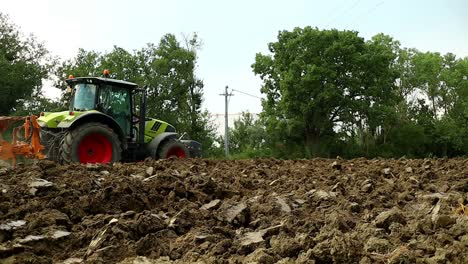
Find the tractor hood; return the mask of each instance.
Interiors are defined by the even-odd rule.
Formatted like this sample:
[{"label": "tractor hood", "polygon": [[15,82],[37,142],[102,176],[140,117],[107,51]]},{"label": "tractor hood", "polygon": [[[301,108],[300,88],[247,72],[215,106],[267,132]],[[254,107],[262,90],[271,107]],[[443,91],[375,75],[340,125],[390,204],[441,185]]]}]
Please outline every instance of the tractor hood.
[{"label": "tractor hood", "polygon": [[41,127],[54,128],[66,128],[70,126],[78,117],[84,114],[88,113],[99,112],[95,110],[91,110],[89,111],[77,111],[69,112],[71,111],[53,112],[46,112],[37,119],[38,123]]}]

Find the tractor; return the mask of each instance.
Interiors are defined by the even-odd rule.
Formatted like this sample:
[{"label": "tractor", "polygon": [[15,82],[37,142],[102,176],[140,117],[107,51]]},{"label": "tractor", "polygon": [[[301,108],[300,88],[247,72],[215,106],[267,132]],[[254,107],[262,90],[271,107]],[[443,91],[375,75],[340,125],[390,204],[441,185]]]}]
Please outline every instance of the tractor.
[{"label": "tractor", "polygon": [[201,157],[202,148],[199,142],[191,140],[182,140],[172,125],[164,121],[147,117],[146,89],[140,88],[135,83],[108,78],[109,73],[105,71],[103,77],[81,77],[77,78],[70,76],[66,81],[70,98],[70,106],[68,111],[41,113],[37,121],[41,128],[40,135],[40,141],[44,145],[47,158],[63,163],[111,163],[120,161],[129,162],[143,160],[147,158],[155,159]]}]

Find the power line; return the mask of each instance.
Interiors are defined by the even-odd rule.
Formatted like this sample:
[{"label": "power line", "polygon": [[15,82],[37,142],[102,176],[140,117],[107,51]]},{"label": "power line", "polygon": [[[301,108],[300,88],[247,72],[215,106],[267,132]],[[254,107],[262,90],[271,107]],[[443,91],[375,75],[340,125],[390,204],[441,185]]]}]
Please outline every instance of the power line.
[{"label": "power line", "polygon": [[372,7],[370,8],[365,12],[360,15],[359,15],[352,20],[352,22],[347,25],[346,28],[351,25],[367,16],[374,11],[379,7],[386,1],[384,0],[382,1],[381,1]]},{"label": "power line", "polygon": [[[326,18],[332,18],[334,17],[334,13],[337,14],[335,13],[342,9],[342,6],[343,8],[345,2],[347,1],[345,0],[342,1],[338,2],[338,4],[333,7],[328,13],[325,17]],[[330,22],[331,21],[329,21],[325,27],[327,27]]]},{"label": "power line", "polygon": [[260,99],[263,99],[261,97],[254,95],[241,91],[234,89],[231,90],[234,91],[235,91],[246,95]]},{"label": "power line", "polygon": [[[234,95],[233,92],[235,90],[231,89],[230,95],[231,95],[230,97],[229,95],[228,98],[228,102],[227,100],[228,106],[230,104],[230,100],[233,95]],[[226,92],[227,94],[227,91]]]},{"label": "power line", "polygon": [[[212,117],[218,117],[223,116],[224,118],[225,114],[223,113],[217,113],[213,114],[208,114]],[[243,114],[244,113],[240,112],[238,113],[231,113],[227,115],[229,116],[239,116]],[[247,112],[253,115],[258,115],[261,113],[253,113]]]},{"label": "power line", "polygon": [[344,10],[340,15],[333,18],[326,24],[325,28],[326,28],[333,22],[338,18],[342,17],[347,13],[356,7],[361,1],[362,0],[358,0],[354,2],[354,4],[347,9]]}]

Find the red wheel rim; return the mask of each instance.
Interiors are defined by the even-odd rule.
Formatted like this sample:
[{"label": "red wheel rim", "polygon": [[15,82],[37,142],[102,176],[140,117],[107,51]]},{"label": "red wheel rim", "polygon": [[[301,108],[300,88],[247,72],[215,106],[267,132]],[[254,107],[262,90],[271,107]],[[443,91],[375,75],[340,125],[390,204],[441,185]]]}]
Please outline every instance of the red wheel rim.
[{"label": "red wheel rim", "polygon": [[180,147],[173,147],[171,148],[170,148],[166,156],[166,158],[174,157],[179,158],[184,158],[186,157],[186,153],[184,149]]},{"label": "red wheel rim", "polygon": [[80,163],[107,163],[111,162],[112,158],[112,144],[107,137],[101,134],[95,133],[87,136],[81,141],[78,147],[78,154]]}]

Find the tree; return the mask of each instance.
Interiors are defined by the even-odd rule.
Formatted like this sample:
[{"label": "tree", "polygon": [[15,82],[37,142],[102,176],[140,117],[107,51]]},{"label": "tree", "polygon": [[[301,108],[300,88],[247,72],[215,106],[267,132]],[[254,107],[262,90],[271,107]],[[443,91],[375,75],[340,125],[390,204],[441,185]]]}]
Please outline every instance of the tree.
[{"label": "tree", "polygon": [[416,82],[421,91],[425,93],[430,102],[432,114],[434,119],[438,118],[437,117],[438,111],[438,101],[440,94],[440,77],[443,66],[443,57],[438,53],[427,52],[425,53],[417,52],[413,58],[413,62],[415,66],[416,76]]},{"label": "tree", "polygon": [[262,102],[264,111],[261,116],[265,119],[268,132],[276,135],[277,141],[290,148],[305,146],[304,150],[309,156],[328,155],[332,152],[327,147],[337,139],[336,129],[358,126],[361,130],[368,129],[375,130],[382,122],[382,118],[395,103],[392,97],[396,75],[388,70],[395,57],[394,52],[382,43],[391,44],[392,40],[382,35],[367,43],[354,31],[320,30],[308,27],[303,29],[297,28],[292,31],[281,31],[278,35],[278,41],[269,44],[270,55],[257,54],[255,62],[252,66],[255,73],[259,75],[263,81],[262,91],[268,98]]},{"label": "tree", "polygon": [[248,112],[243,112],[239,119],[234,120],[234,127],[229,130],[229,147],[230,153],[235,156],[242,157],[253,157],[269,155],[269,150],[265,144],[267,139],[265,128],[262,123],[260,119],[254,117],[254,115]]},{"label": "tree", "polygon": [[461,59],[456,59],[451,53],[444,56],[445,67],[442,72],[442,77],[441,100],[445,115],[440,121],[437,127],[439,134],[442,135],[441,140],[443,144],[443,155],[453,156],[458,155],[467,154],[468,144],[468,61],[468,57]]},{"label": "tree", "polygon": [[396,124],[397,114],[396,116],[395,107],[398,103],[399,99],[395,82],[398,77],[398,72],[394,65],[400,45],[400,43],[389,36],[382,34],[378,34],[366,42],[366,54],[363,54],[365,61],[362,67],[363,72],[361,76],[361,89],[359,98],[351,101],[359,105],[356,112],[358,128],[363,136],[362,140],[366,155],[368,155],[372,144],[374,148],[378,144],[386,144],[388,135]]},{"label": "tree", "polygon": [[32,35],[28,38],[23,37],[16,26],[9,21],[8,17],[0,13],[0,95],[0,115],[8,115],[13,113],[20,108],[26,109],[28,106],[27,102],[34,96],[41,96],[41,92],[42,80],[48,76],[48,71],[51,66],[51,61],[48,56],[48,52]]},{"label": "tree", "polygon": [[466,74],[463,69],[463,60],[457,59],[455,55],[450,53],[443,55],[433,52],[427,52],[423,53],[413,49],[412,55],[408,58],[411,71],[404,72],[402,76],[411,76],[412,96],[416,99],[412,100],[408,99],[406,101],[409,110],[407,113],[407,120],[399,126],[406,125],[411,122],[423,129],[424,135],[428,142],[425,148],[425,152],[419,156],[423,156],[429,154],[439,156],[450,156],[459,155],[466,152],[466,133],[464,127],[464,122],[463,112],[466,108],[463,104],[464,92],[463,85]]}]

